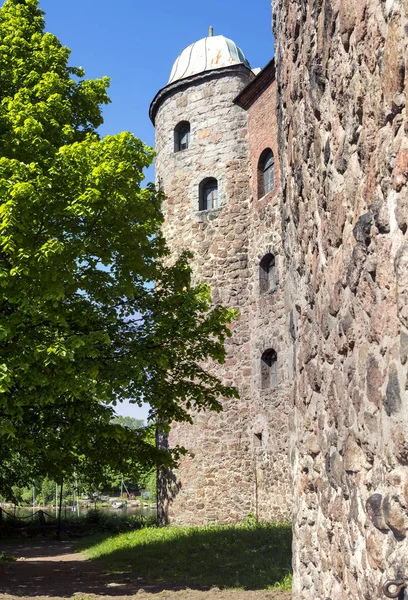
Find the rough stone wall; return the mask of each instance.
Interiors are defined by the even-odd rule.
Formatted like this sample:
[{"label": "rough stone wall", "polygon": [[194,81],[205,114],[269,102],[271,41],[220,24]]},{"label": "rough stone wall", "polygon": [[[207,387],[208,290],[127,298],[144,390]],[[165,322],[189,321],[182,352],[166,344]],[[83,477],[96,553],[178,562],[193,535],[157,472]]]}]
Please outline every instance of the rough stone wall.
[{"label": "rough stone wall", "polygon": [[[221,414],[201,413],[194,416],[194,425],[173,424],[168,441],[169,445],[183,444],[190,454],[182,460],[177,471],[168,477],[162,490],[159,502],[169,521],[190,524],[238,521],[251,512],[263,519],[288,517],[282,502],[285,495],[283,482],[288,473],[285,450],[285,459],[272,457],[270,447],[283,447],[272,434],[269,411],[264,407],[267,398],[260,399],[260,342],[254,364],[254,341],[251,337],[251,326],[259,317],[258,301],[254,299],[259,275],[259,264],[248,264],[256,259],[250,246],[253,238],[251,215],[252,208],[250,167],[248,153],[248,114],[232,102],[253,75],[239,68],[236,72],[190,82],[188,86],[179,86],[161,104],[156,117],[156,177],[167,197],[164,207],[165,219],[164,231],[171,249],[176,254],[186,247],[194,252],[194,265],[196,279],[211,284],[214,302],[238,308],[240,314],[227,347],[228,357],[225,365],[213,367],[218,375],[227,383],[238,387],[241,399],[224,401]],[[220,209],[198,212],[198,186],[206,176],[218,179]],[[173,130],[179,121],[189,121],[191,128],[190,146],[187,150],[174,153],[173,148]],[[282,430],[285,417],[280,409],[275,411],[277,427]],[[262,447],[256,445],[256,435],[263,433]],[[265,246],[271,242],[264,240],[261,245]]]},{"label": "rough stone wall", "polygon": [[[284,520],[290,517],[292,504],[288,452],[290,414],[292,410],[292,389],[293,383],[292,356],[287,352],[291,346],[288,336],[284,299],[285,267],[283,257],[280,210],[281,206],[279,161],[277,144],[276,93],[276,81],[260,92],[248,108],[248,136],[252,199],[250,214],[249,259],[249,277],[250,307],[249,324],[251,335],[252,374],[251,385],[251,394],[257,413],[253,426],[254,434],[262,433],[262,444],[254,447],[254,458],[256,465],[258,492],[258,514],[269,520]],[[275,187],[273,191],[259,198],[258,189],[258,167],[260,155],[268,147],[275,155]],[[261,389],[261,355],[269,348],[276,350],[278,362],[278,385],[276,389]],[[260,262],[267,253],[274,254],[277,267],[279,282],[275,290],[262,293],[260,289]],[[256,86],[256,79],[251,85]]]},{"label": "rough stone wall", "polygon": [[286,260],[286,306],[293,323],[296,359],[295,424],[296,435],[291,457],[294,476],[294,598],[371,599],[384,597],[380,587],[386,579],[408,576],[408,423],[407,372],[408,350],[408,197],[407,193],[408,155],[406,92],[408,5],[407,0],[274,0],[274,27],[277,44],[278,86],[280,131],[279,135],[283,196],[283,231]]},{"label": "rough stone wall", "polygon": [[[232,99],[249,80],[249,72],[237,73],[221,78],[210,78],[203,82],[191,83],[187,88],[177,91],[163,102],[156,117],[156,175],[167,197],[164,207],[165,221],[164,232],[172,252],[176,254],[183,249],[193,250],[197,280],[212,284],[214,301],[239,308],[241,315],[228,346],[228,357],[225,366],[215,367],[215,371],[227,382],[238,386],[241,396],[240,400],[225,401],[221,415],[203,413],[195,416],[195,425],[174,424],[169,437],[169,445],[183,444],[190,454],[183,459],[176,474],[176,494],[168,506],[169,521],[192,524],[214,521],[228,522],[238,520],[251,510],[253,505],[253,471],[248,432],[249,422],[247,373],[250,368],[248,317],[248,196],[247,127],[246,115],[232,104]],[[207,211],[198,211],[199,184],[206,177],[217,178],[220,208]],[[174,153],[173,131],[179,121],[189,121],[191,129],[190,145],[187,150]]]}]

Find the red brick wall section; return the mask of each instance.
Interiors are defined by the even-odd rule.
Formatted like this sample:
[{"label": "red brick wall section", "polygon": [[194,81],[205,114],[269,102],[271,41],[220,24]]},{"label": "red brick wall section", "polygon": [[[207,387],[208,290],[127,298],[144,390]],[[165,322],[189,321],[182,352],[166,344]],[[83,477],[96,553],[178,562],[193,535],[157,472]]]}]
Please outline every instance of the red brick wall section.
[{"label": "red brick wall section", "polygon": [[[278,145],[277,141],[278,135],[278,127],[276,115],[276,80],[270,86],[262,92],[248,110],[248,119],[249,151],[251,167],[252,181],[252,193],[254,200],[254,208],[259,210],[263,208],[269,203],[278,195],[280,187]],[[259,159],[263,151],[268,147],[272,149],[275,159],[275,189],[271,192],[258,200],[258,165]]]}]

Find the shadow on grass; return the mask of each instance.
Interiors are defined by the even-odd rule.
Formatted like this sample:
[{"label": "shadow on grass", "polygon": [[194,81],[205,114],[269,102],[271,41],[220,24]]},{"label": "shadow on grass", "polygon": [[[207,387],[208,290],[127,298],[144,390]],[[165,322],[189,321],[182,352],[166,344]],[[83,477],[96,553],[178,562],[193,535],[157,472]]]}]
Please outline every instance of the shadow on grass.
[{"label": "shadow on grass", "polygon": [[76,544],[77,549],[85,551],[87,557],[103,565],[104,570],[112,574],[133,575],[151,585],[159,585],[168,584],[193,588],[239,588],[247,590],[267,589],[276,586],[290,590],[291,556],[291,540],[292,536],[290,524],[273,525],[267,524],[259,524],[250,526],[226,526],[149,528],[115,536],[83,539]]}]

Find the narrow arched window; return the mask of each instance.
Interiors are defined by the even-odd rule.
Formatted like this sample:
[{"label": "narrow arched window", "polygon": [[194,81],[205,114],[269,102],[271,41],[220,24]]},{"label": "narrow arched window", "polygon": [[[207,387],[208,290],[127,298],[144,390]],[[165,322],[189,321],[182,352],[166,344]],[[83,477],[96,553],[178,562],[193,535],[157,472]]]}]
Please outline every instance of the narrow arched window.
[{"label": "narrow arched window", "polygon": [[214,178],[207,178],[201,182],[199,189],[199,210],[207,210],[211,209],[218,208],[218,181]]},{"label": "narrow arched window", "polygon": [[269,253],[263,257],[260,263],[259,277],[260,293],[261,294],[271,291],[274,291],[278,286],[278,273],[276,261],[274,254]]},{"label": "narrow arched window", "polygon": [[263,352],[261,359],[261,385],[262,389],[275,389],[278,384],[277,357],[276,351],[272,349],[268,349]]},{"label": "narrow arched window", "polygon": [[188,121],[183,121],[178,123],[174,131],[174,152],[176,152],[187,149],[190,144],[190,125]]},{"label": "narrow arched window", "polygon": [[262,153],[259,160],[258,165],[258,196],[259,198],[274,190],[275,183],[274,170],[275,170],[274,155],[271,149],[267,147]]}]

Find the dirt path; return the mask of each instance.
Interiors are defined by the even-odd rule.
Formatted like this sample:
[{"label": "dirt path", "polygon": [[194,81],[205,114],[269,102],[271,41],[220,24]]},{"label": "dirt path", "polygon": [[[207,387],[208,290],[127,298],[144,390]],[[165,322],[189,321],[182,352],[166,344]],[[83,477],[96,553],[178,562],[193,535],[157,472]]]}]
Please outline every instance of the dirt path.
[{"label": "dirt path", "polygon": [[97,562],[87,560],[82,553],[74,553],[71,542],[60,542],[41,541],[26,543],[0,543],[0,551],[13,555],[18,558],[16,562],[0,563],[0,600],[43,598],[48,600],[86,596],[91,599],[102,598],[106,600],[111,596],[118,600],[137,594],[137,600],[151,600],[159,594],[161,600],[290,600],[291,594],[286,592],[262,590],[254,591],[224,591],[214,588],[210,590],[178,588],[174,585],[168,586],[149,585],[134,573],[115,575],[105,573]]}]

